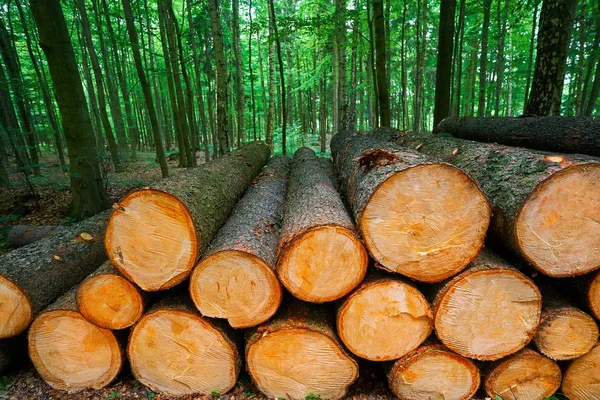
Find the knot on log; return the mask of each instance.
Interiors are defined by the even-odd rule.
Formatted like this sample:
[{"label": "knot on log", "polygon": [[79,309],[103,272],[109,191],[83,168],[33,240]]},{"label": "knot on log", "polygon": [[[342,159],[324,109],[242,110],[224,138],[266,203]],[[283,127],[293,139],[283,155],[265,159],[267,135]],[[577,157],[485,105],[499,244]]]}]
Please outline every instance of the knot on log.
[{"label": "knot on log", "polygon": [[357,160],[360,166],[365,168],[367,172],[373,168],[379,168],[384,166],[391,165],[398,161],[401,157],[394,153],[390,151],[382,149],[375,149],[364,152]]}]

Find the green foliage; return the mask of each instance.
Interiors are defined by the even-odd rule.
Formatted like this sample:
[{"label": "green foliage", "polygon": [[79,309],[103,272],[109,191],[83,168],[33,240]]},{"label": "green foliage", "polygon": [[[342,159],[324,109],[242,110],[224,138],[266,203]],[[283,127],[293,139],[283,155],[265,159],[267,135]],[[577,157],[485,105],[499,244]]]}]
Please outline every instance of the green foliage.
[{"label": "green foliage", "polygon": [[120,392],[116,391],[112,391],[108,396],[104,397],[104,400],[108,400],[115,399],[119,398],[120,394]]},{"label": "green foliage", "polygon": [[251,399],[257,397],[257,393],[255,393],[250,391],[246,391],[244,394],[245,398]]},{"label": "green foliage", "polygon": [[211,391],[211,396],[215,397],[219,397],[220,396],[220,392],[216,390],[212,390],[214,391]]},{"label": "green foliage", "polygon": [[305,397],[305,400],[321,400],[321,398],[317,395],[313,394],[315,393],[311,393]]},{"label": "green foliage", "polygon": [[7,377],[9,376],[4,376],[0,377],[0,392],[3,392],[9,390],[13,385],[13,384],[9,378]]}]

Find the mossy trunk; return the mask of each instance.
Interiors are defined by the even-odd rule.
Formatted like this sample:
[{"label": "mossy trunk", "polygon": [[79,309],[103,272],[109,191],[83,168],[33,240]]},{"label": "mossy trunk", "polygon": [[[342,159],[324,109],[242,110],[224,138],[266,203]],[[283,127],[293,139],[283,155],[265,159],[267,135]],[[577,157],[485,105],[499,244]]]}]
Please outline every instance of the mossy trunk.
[{"label": "mossy trunk", "polygon": [[57,233],[66,231],[69,227],[57,226],[46,226],[24,225],[17,225],[12,227],[7,236],[7,241],[10,247],[17,248],[24,246]]}]

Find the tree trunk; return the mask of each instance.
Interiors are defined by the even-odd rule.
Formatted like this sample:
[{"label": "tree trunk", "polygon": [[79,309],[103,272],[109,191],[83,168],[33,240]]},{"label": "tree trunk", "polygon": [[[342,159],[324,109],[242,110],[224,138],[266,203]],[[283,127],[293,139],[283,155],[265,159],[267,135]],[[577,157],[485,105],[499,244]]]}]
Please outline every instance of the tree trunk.
[{"label": "tree trunk", "polygon": [[600,189],[595,189],[600,178],[600,164],[593,159],[575,155],[560,155],[537,152],[519,148],[511,148],[495,144],[487,144],[441,136],[404,134],[397,142],[411,148],[418,147],[420,151],[440,160],[449,162],[466,172],[477,182],[492,203],[494,211],[490,232],[497,241],[515,250],[541,272],[552,277],[565,277],[585,274],[600,267],[600,227],[596,221],[596,205],[600,198]]},{"label": "tree trunk", "polygon": [[134,325],[143,315],[146,297],[142,296],[140,289],[122,276],[112,265],[110,261],[106,261],[93,273],[84,280],[78,287],[76,294],[76,298],[79,312],[90,322],[102,328],[116,330],[128,328]]},{"label": "tree trunk", "polygon": [[[427,30],[426,15],[427,0],[418,0],[417,18],[416,61],[415,92],[414,97],[413,126],[413,130],[420,133],[424,128],[423,106],[424,96],[424,70],[426,43],[426,34]],[[421,24],[417,19],[421,18],[421,14],[423,15]]]},{"label": "tree trunk", "polygon": [[377,92],[379,103],[379,126],[386,127],[390,127],[390,104],[389,89],[386,74],[386,39],[385,35],[383,11],[383,4],[382,0],[373,0],[373,13],[375,33],[376,59]]},{"label": "tree trunk", "polygon": [[348,128],[348,115],[349,111],[347,79],[346,34],[346,0],[335,0],[335,25],[334,29],[337,57],[337,65],[333,67],[337,69],[337,82],[335,82],[336,87],[337,109],[337,129],[344,130]]},{"label": "tree trunk", "polygon": [[19,248],[35,242],[49,236],[59,233],[65,232],[69,228],[62,226],[47,226],[25,225],[15,225],[8,232],[7,238],[6,240],[9,246],[13,248]]},{"label": "tree trunk", "polygon": [[[327,399],[339,399],[344,398],[350,385],[358,378],[358,364],[345,351],[335,332],[333,319],[325,308],[295,300],[282,307],[275,317],[257,328],[249,331],[246,336],[246,369],[259,390],[271,398],[291,398],[298,399],[312,396]],[[283,353],[287,357],[280,357]]]},{"label": "tree trunk", "polygon": [[408,101],[407,88],[408,82],[407,75],[406,60],[405,47],[406,41],[405,37],[406,25],[406,15],[407,5],[405,0],[403,5],[402,22],[401,45],[401,72],[402,100],[401,98],[402,106],[402,129],[409,129],[410,124],[408,112]]},{"label": "tree trunk", "polygon": [[227,69],[223,45],[223,34],[221,24],[221,20],[219,8],[219,2],[216,0],[209,0],[208,5],[213,43],[214,58],[216,65],[217,110],[217,120],[218,154],[221,155],[228,153],[233,144],[229,143],[227,109]]},{"label": "tree trunk", "polygon": [[537,21],[538,19],[538,5],[536,4],[534,8],[534,12],[532,22],[532,27],[530,41],[529,54],[527,66],[527,76],[525,89],[524,100],[524,108],[523,112],[525,112],[529,98],[530,87],[531,81],[531,77],[533,62],[533,57],[535,45]]},{"label": "tree trunk", "polygon": [[[304,301],[320,303],[336,300],[346,295],[362,281],[365,275],[368,263],[368,256],[357,234],[351,218],[336,188],[330,178],[330,174],[320,163],[313,150],[303,147],[296,152],[291,169],[288,196],[284,210],[277,273],[283,285],[295,296]],[[332,257],[332,249],[336,249],[336,256]]]},{"label": "tree trunk", "polygon": [[258,325],[273,316],[280,304],[282,295],[281,287],[275,272],[275,265],[279,240],[280,218],[285,198],[290,159],[285,156],[274,156],[269,162],[261,174],[255,179],[236,206],[230,217],[216,235],[207,253],[192,274],[190,280],[190,291],[192,299],[202,315],[209,317],[226,318],[233,328],[245,328]]},{"label": "tree trunk", "polygon": [[269,20],[273,31],[279,67],[281,95],[282,125],[282,153],[286,155],[286,143],[287,139],[286,135],[287,121],[287,109],[286,105],[287,101],[286,94],[285,75],[281,49],[281,43],[278,31],[276,18],[273,0],[268,0],[269,6]]},{"label": "tree trunk", "polygon": [[236,96],[236,100],[238,120],[237,129],[238,127],[237,137],[238,147],[246,142],[245,119],[245,101],[244,84],[242,62],[240,38],[239,4],[239,0],[232,0],[232,15],[233,19],[232,23],[232,33],[233,49],[235,61],[235,67],[236,87],[237,91]]},{"label": "tree trunk", "polygon": [[475,183],[462,171],[412,150],[405,149],[392,143],[390,138],[379,139],[377,135],[396,131],[386,127],[369,134],[353,134],[349,132],[340,132],[331,140],[332,153],[343,192],[346,196],[366,245],[374,259],[384,268],[424,282],[438,282],[459,272],[479,253],[488,226],[491,212],[489,204]]},{"label": "tree trunk", "polygon": [[600,272],[592,272],[592,273],[567,280],[560,280],[565,283],[570,295],[577,300],[579,305],[583,307],[599,320],[600,318]]},{"label": "tree trunk", "polygon": [[543,115],[560,115],[561,98],[564,81],[566,59],[568,54],[570,39],[576,12],[577,0],[544,0],[541,13],[537,44],[536,60],[531,92],[524,114]]},{"label": "tree trunk", "polygon": [[600,387],[596,384],[598,375],[600,372],[600,341],[594,349],[585,355],[573,361],[566,370],[563,377],[562,390],[565,395],[571,400],[593,400],[600,397]]},{"label": "tree trunk", "polygon": [[143,68],[140,52],[140,48],[136,29],[134,23],[133,16],[129,0],[122,0],[123,9],[127,27],[127,30],[131,45],[137,74],[143,92],[145,103],[149,116],[152,129],[157,158],[161,169],[162,178],[168,177],[168,166],[166,161],[161,132],[157,116],[152,97],[150,86]]},{"label": "tree trunk", "polygon": [[600,129],[600,117],[562,117],[558,116],[532,117],[474,118],[448,118],[441,122],[435,130],[439,132],[449,133],[456,137],[483,142],[504,144],[510,146],[516,146],[547,151],[554,151],[570,153],[583,153],[595,156],[600,156],[600,139],[597,134]]},{"label": "tree trunk", "polygon": [[484,388],[487,395],[493,399],[499,397],[505,400],[517,400],[521,399],[542,400],[550,398],[559,388],[562,376],[561,371],[557,363],[528,348],[526,348],[511,356],[490,365],[486,365],[485,372]]},{"label": "tree trunk", "polygon": [[124,359],[124,355],[121,346],[114,333],[109,330],[98,327],[85,319],[78,311],[76,300],[77,285],[52,304],[36,318],[28,332],[28,340],[29,356],[40,377],[53,388],[70,392],[74,392],[86,389],[102,389],[115,379],[121,369]]},{"label": "tree trunk", "polygon": [[[248,66],[250,75],[252,116],[253,140],[256,141],[257,139],[256,108],[254,82],[253,62],[252,51],[252,35],[253,31],[252,6],[252,0],[249,0],[248,16],[249,20],[248,43]],[[256,46],[260,47],[260,42],[258,42]],[[261,76],[262,74],[262,68],[261,70]],[[263,111],[264,109],[264,103],[263,105]]]},{"label": "tree trunk", "polygon": [[320,145],[320,152],[325,153],[327,146],[327,86],[327,78],[325,72],[323,72],[323,75],[320,80],[320,86],[319,109],[319,123]]},{"label": "tree trunk", "polygon": [[506,37],[509,8],[509,0],[505,0],[503,12],[501,14],[501,0],[497,0],[498,4],[497,9],[499,38],[498,39],[498,49],[496,67],[496,96],[495,101],[494,116],[498,117],[500,114],[500,106],[501,92],[503,80],[504,68],[504,52]]},{"label": "tree trunk", "polygon": [[483,12],[484,12],[482,33],[480,65],[479,72],[479,86],[478,109],[477,115],[481,117],[485,116],[485,98],[486,90],[487,68],[488,46],[488,36],[489,32],[490,16],[492,0],[483,0]]},{"label": "tree trunk", "polygon": [[263,144],[256,142],[240,149],[231,154],[192,170],[172,176],[149,187],[131,193],[119,202],[110,219],[106,237],[106,251],[114,266],[125,276],[146,291],[154,291],[167,289],[183,281],[190,273],[196,262],[247,187],[267,161],[269,149]]},{"label": "tree trunk", "polygon": [[404,356],[421,345],[430,334],[433,327],[432,312],[426,299],[412,284],[396,277],[379,273],[370,273],[362,284],[348,296],[344,300],[337,312],[337,331],[342,341],[351,352],[362,358],[373,361],[384,361],[395,360]]},{"label": "tree trunk", "polygon": [[133,374],[138,381],[155,391],[174,396],[197,394],[212,395],[226,393],[235,386],[242,363],[238,349],[236,334],[226,324],[204,318],[199,314],[187,296],[177,296],[164,299],[150,309],[131,331],[127,352]]},{"label": "tree trunk", "polygon": [[388,382],[391,390],[399,398],[409,400],[420,400],[426,398],[437,398],[442,392],[445,399],[467,400],[471,398],[479,388],[480,376],[478,367],[471,361],[451,351],[443,345],[434,342],[427,343],[391,364],[387,373]]},{"label": "tree trunk", "polygon": [[592,88],[589,99],[586,104],[585,115],[588,116],[592,115],[596,105],[596,103],[600,93],[600,59],[599,57],[597,68],[596,66],[596,71]]},{"label": "tree trunk", "polygon": [[69,207],[69,214],[79,218],[92,215],[104,209],[108,204],[108,199],[100,177],[99,163],[91,123],[72,45],[69,36],[59,0],[46,1],[30,0],[32,11],[39,33],[40,45],[45,53],[56,94],[56,99],[60,110],[70,163],[70,184],[72,195],[72,201]]},{"label": "tree trunk", "polygon": [[[460,0],[459,9],[458,26],[456,32],[458,39],[454,40],[453,61],[453,66],[451,85],[454,84],[454,88],[451,94],[450,116],[457,116],[460,112],[460,104],[462,88],[461,86],[462,82],[463,48],[465,29],[465,0]],[[434,123],[434,127],[438,124]]]},{"label": "tree trunk", "polygon": [[452,65],[452,51],[454,40],[454,22],[455,16],[456,0],[444,0],[441,2],[438,47],[436,74],[435,103],[434,112],[434,128],[442,120],[448,116],[450,111],[450,92],[452,77],[451,71]]},{"label": "tree trunk", "polygon": [[273,25],[270,18],[270,10],[269,13],[269,29],[268,52],[269,76],[269,99],[266,126],[266,143],[270,148],[272,152],[273,149],[273,144],[275,117],[275,76],[274,53],[274,47],[275,35]]}]

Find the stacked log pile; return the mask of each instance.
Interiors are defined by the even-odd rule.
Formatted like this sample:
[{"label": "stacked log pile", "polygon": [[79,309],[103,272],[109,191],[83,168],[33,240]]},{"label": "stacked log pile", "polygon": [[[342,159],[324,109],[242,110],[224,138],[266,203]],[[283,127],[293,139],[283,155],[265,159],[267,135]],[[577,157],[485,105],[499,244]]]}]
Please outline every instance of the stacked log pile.
[{"label": "stacked log pile", "polygon": [[[143,384],[168,396],[228,393],[244,367],[260,391],[270,398],[344,398],[359,375],[359,358],[385,369],[390,389],[399,399],[468,399],[478,397],[543,400],[560,390],[572,400],[600,399],[600,350],[597,320],[600,308],[600,193],[600,161],[592,156],[548,153],[451,137],[378,129],[369,133],[339,132],[331,142],[333,162],[301,147],[291,160],[285,156],[268,157],[268,147],[256,142],[211,162],[124,197],[97,230],[77,228],[56,233],[20,249],[33,249],[43,242],[45,251],[16,253],[0,263],[8,307],[0,302],[0,330],[6,339],[23,332],[35,316],[28,333],[29,355],[41,377],[55,388],[69,391],[106,386],[119,373],[126,353],[133,375]],[[71,253],[90,259],[83,267],[70,260],[60,273],[73,275],[60,287],[52,281],[42,300],[32,285],[22,284],[13,270],[18,256],[52,257],[67,242]],[[83,232],[104,243],[108,258],[84,256],[94,240],[81,242]],[[43,262],[39,273],[59,274]]]}]

